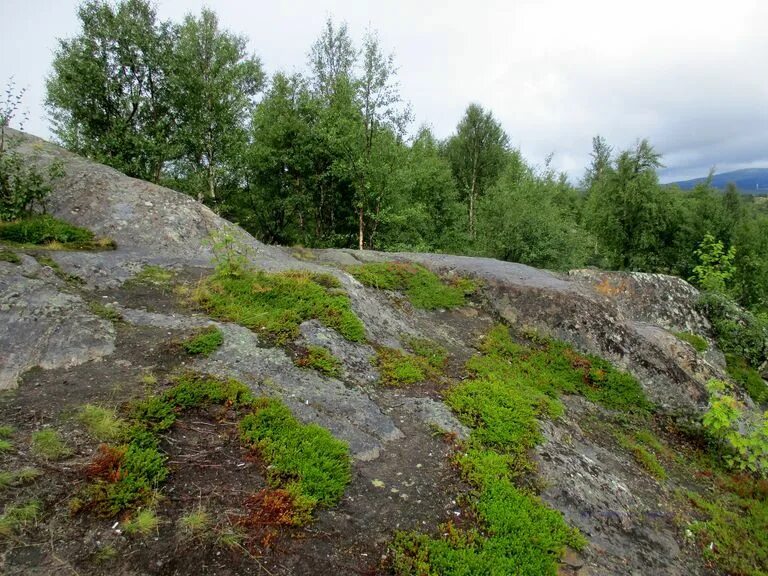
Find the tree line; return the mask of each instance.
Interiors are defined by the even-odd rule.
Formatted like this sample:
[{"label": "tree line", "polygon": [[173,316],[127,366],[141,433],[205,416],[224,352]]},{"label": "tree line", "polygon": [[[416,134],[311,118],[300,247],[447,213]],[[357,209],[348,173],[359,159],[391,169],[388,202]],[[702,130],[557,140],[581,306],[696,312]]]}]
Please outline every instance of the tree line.
[{"label": "tree line", "polygon": [[188,193],[266,242],[293,245],[446,252],[488,256],[559,270],[585,266],[670,273],[695,280],[702,253],[718,242],[732,258],[726,289],[743,304],[758,310],[768,309],[768,209],[753,198],[741,196],[733,187],[722,193],[704,182],[689,193],[658,183],[657,171],[663,159],[645,139],[626,150],[616,151],[600,136],[594,137],[591,162],[576,186],[550,167],[551,157],[540,167],[525,161],[491,111],[470,103],[451,136],[441,141],[425,126],[412,132],[413,116],[399,89],[394,58],[384,52],[375,32],[369,31],[356,47],[346,25],[327,20],[310,48],[304,73],[277,73],[268,79],[258,58],[247,53],[247,39],[222,28],[214,12],[206,9],[179,22],[161,21],[148,0],[122,0],[115,5],[101,0],[89,0],[79,7],[80,34],[59,41],[47,85],[47,104],[56,137],[65,147],[134,176]]}]

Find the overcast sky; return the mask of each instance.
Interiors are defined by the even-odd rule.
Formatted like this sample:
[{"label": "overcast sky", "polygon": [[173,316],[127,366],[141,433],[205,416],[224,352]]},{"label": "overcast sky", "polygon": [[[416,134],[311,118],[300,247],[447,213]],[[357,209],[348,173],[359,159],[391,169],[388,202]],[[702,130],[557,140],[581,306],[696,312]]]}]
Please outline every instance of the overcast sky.
[{"label": "overcast sky", "polygon": [[[757,0],[645,0],[637,3],[618,0],[435,1],[405,0],[354,1],[158,0],[159,17],[177,21],[205,5],[216,11],[223,26],[250,38],[250,48],[262,61],[267,71],[303,71],[308,51],[328,16],[347,22],[354,38],[360,39],[368,26],[378,31],[383,47],[395,55],[403,98],[410,102],[415,116],[414,128],[428,123],[440,138],[450,136],[468,103],[477,102],[492,110],[516,146],[531,163],[542,163],[547,154],[554,153],[553,164],[577,182],[589,160],[592,135],[601,134],[617,149],[627,148],[638,138],[647,138],[664,157],[663,181],[706,175],[712,165],[720,172],[750,166],[768,167],[768,2]],[[76,0],[0,0],[0,84],[14,76],[18,86],[26,88],[27,130],[42,137],[51,136],[43,104],[44,85],[57,39],[77,35]]]}]

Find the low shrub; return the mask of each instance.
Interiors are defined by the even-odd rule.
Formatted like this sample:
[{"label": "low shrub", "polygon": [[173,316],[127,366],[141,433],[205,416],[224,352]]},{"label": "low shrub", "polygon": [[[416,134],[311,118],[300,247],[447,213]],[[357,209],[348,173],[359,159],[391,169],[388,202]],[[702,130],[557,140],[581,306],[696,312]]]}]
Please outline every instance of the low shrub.
[{"label": "low shrub", "polygon": [[330,351],[323,347],[310,345],[305,349],[299,351],[295,360],[295,364],[300,367],[310,368],[332,377],[339,377],[341,374],[341,362]]},{"label": "low shrub", "polygon": [[751,368],[759,368],[768,356],[768,321],[738,306],[733,300],[722,294],[710,292],[701,294],[697,306],[710,320],[720,348],[723,352],[743,358]]},{"label": "low shrub", "polygon": [[194,356],[201,356],[206,357],[210,355],[222,345],[224,340],[222,332],[215,326],[209,326],[200,331],[199,333],[183,342],[182,346],[187,353]]}]

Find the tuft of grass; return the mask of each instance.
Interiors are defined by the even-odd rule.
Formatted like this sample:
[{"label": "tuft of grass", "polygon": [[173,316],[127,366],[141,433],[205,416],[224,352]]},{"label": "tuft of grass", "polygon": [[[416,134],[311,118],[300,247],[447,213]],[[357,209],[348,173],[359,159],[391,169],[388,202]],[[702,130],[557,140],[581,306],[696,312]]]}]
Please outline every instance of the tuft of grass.
[{"label": "tuft of grass", "polygon": [[209,513],[201,507],[200,507],[182,516],[178,520],[179,527],[187,536],[194,537],[198,537],[206,533],[211,524],[211,518]]},{"label": "tuft of grass", "polygon": [[448,358],[448,353],[446,349],[435,342],[426,338],[408,337],[404,339],[405,345],[416,355],[424,358],[434,369],[443,369]]},{"label": "tuft of grass", "polygon": [[57,277],[66,282],[73,284],[83,284],[84,280],[79,276],[65,272],[58,263],[49,256],[44,254],[35,254],[34,258],[41,266],[45,266],[51,268]]},{"label": "tuft of grass", "polygon": [[404,292],[414,307],[431,310],[435,309],[460,307],[464,305],[466,296],[475,292],[477,286],[473,281],[466,279],[459,279],[449,282],[443,282],[437,275],[420,265],[411,263],[391,262],[384,263],[371,263],[347,267],[344,269],[364,285],[380,289]]},{"label": "tuft of grass", "polygon": [[427,361],[422,357],[410,354],[397,349],[382,347],[377,350],[377,356],[373,361],[379,372],[381,383],[388,386],[398,387],[411,385],[427,380],[435,372]]},{"label": "tuft of grass", "polygon": [[219,319],[235,322],[260,333],[275,344],[282,345],[296,338],[299,333],[299,325],[306,320],[315,319],[336,330],[348,340],[358,342],[365,339],[364,327],[352,310],[348,296],[340,290],[338,279],[328,274],[315,274],[303,271],[291,271],[272,274],[261,271],[242,270],[236,275],[216,273],[203,282],[195,292],[194,299],[211,315]]},{"label": "tuft of grass", "polygon": [[15,533],[34,525],[38,521],[41,511],[41,504],[36,500],[31,500],[22,504],[6,506],[4,512],[0,517],[0,537],[10,537]]},{"label": "tuft of grass", "polygon": [[99,317],[112,322],[122,322],[123,318],[120,312],[109,306],[107,306],[98,302],[91,302],[89,306],[92,313]]},{"label": "tuft of grass", "polygon": [[341,362],[330,351],[323,347],[311,345],[305,349],[300,351],[295,360],[295,364],[300,367],[313,369],[332,377],[339,377],[341,374]]},{"label": "tuft of grass", "polygon": [[763,404],[768,403],[768,385],[761,375],[760,372],[749,366],[744,358],[731,354],[726,355],[727,367],[727,371],[732,378],[745,389],[751,398],[758,404]]},{"label": "tuft of grass", "polygon": [[207,357],[222,345],[224,340],[222,332],[215,326],[209,326],[200,331],[194,336],[184,341],[181,345],[187,353],[194,356],[202,356]]},{"label": "tuft of grass", "polygon": [[127,534],[136,535],[147,536],[156,531],[159,525],[159,519],[153,509],[145,508],[140,510],[124,525],[124,529]]},{"label": "tuft of grass", "polygon": [[660,480],[666,479],[667,475],[666,471],[659,461],[654,453],[650,451],[628,436],[622,433],[616,433],[616,437],[618,442],[621,447],[630,452],[635,460],[639,464],[654,477]]},{"label": "tuft of grass", "polygon": [[5,439],[9,438],[13,435],[14,431],[13,427],[7,425],[4,425],[0,426],[0,438],[4,438]]},{"label": "tuft of grass", "polygon": [[134,276],[131,280],[131,282],[155,285],[165,285],[169,283],[174,276],[174,272],[159,266],[153,265],[148,265],[143,267],[141,271]]},{"label": "tuft of grass", "polygon": [[32,453],[37,456],[47,460],[58,460],[66,457],[70,455],[71,451],[62,440],[58,432],[52,429],[45,429],[33,433],[31,437],[31,445]]},{"label": "tuft of grass", "polygon": [[114,410],[90,404],[83,405],[77,415],[78,421],[83,424],[91,435],[98,440],[104,442],[110,442],[122,440],[126,435],[128,430],[128,426],[127,422],[117,416]]},{"label": "tuft of grass", "polygon": [[218,533],[216,540],[218,545],[230,549],[239,549],[243,547],[242,545],[246,538],[246,534],[242,529],[235,527],[229,527],[222,530]]},{"label": "tuft of grass", "polygon": [[13,450],[13,444],[8,440],[4,439],[0,439],[0,453],[8,452],[9,451]]},{"label": "tuft of grass", "polygon": [[255,404],[253,413],[246,416],[240,423],[241,438],[244,443],[257,451],[268,465],[266,480],[271,487],[283,489],[292,499],[293,523],[299,525],[308,522],[315,507],[331,507],[340,500],[351,477],[351,464],[348,445],[332,436],[328,430],[314,424],[300,424],[285,405],[274,399],[260,399]]},{"label": "tuft of grass", "polygon": [[20,245],[45,246],[50,249],[76,249],[81,250],[114,249],[115,245],[114,241],[107,239],[99,239],[89,230],[68,223],[46,214],[29,216],[20,220],[0,223],[0,240]]},{"label": "tuft of grass", "polygon": [[157,376],[149,372],[141,375],[141,382],[147,387],[155,387],[158,383]]},{"label": "tuft of grass", "polygon": [[20,470],[14,471],[0,471],[0,490],[3,490],[7,488],[26,484],[34,480],[42,475],[41,471],[37,469],[29,467],[25,467]]},{"label": "tuft of grass", "polygon": [[697,352],[702,353],[707,351],[709,346],[706,340],[702,337],[696,334],[689,332],[674,332],[675,336],[679,339],[684,341],[691,345]]},{"label": "tuft of grass", "polygon": [[98,564],[105,564],[110,562],[118,556],[118,552],[116,548],[112,545],[106,544],[98,549],[93,555],[93,560]]},{"label": "tuft of grass", "polygon": [[12,251],[4,249],[0,249],[0,262],[6,262],[14,264],[21,264],[22,261],[19,255]]}]

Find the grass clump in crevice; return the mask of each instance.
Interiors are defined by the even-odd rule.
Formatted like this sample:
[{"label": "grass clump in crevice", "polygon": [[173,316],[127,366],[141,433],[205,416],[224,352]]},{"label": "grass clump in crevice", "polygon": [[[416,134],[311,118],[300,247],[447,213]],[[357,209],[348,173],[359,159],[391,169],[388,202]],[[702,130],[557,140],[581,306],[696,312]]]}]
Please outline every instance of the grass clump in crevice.
[{"label": "grass clump in crevice", "polygon": [[187,353],[194,356],[201,356],[206,357],[213,353],[222,345],[224,340],[223,333],[215,326],[208,326],[194,336],[184,341],[181,345]]},{"label": "grass clump in crevice", "polygon": [[25,245],[45,246],[50,249],[64,248],[69,249],[91,250],[98,249],[115,249],[115,243],[110,240],[96,238],[92,231],[68,223],[46,214],[32,216],[19,220],[0,223],[0,240],[16,244]]},{"label": "grass clump in crevice", "polygon": [[175,273],[171,270],[155,265],[145,265],[141,271],[131,278],[130,283],[147,284],[159,286],[166,285],[173,279]]},{"label": "grass clump in crevice", "polygon": [[41,512],[41,505],[39,501],[35,500],[31,500],[21,504],[14,504],[6,506],[2,515],[0,515],[0,537],[8,538],[21,531],[35,524],[39,519]]},{"label": "grass clump in crevice", "polygon": [[91,302],[89,306],[91,312],[95,315],[105,320],[117,323],[124,321],[122,314],[112,307],[102,304],[99,302]]},{"label": "grass clump in crevice", "polygon": [[347,267],[344,269],[364,285],[380,289],[404,292],[414,307],[431,310],[435,309],[460,307],[466,304],[466,297],[476,291],[476,285],[473,281],[463,278],[458,278],[445,282],[435,274],[419,264],[396,262],[387,262],[383,263],[371,263]]},{"label": "grass clump in crevice", "polygon": [[674,332],[675,336],[679,339],[684,341],[691,345],[697,352],[702,353],[708,350],[709,346],[706,340],[702,337],[697,334],[689,332]]},{"label": "grass clump in crevice", "polygon": [[115,410],[102,407],[91,404],[86,404],[80,408],[77,414],[77,420],[86,427],[90,435],[102,442],[112,442],[124,439],[128,431],[128,423],[124,420],[118,417]]},{"label": "grass clump in crevice", "polygon": [[195,292],[194,299],[211,315],[219,319],[235,322],[260,333],[269,341],[280,346],[295,339],[299,334],[299,325],[306,320],[316,319],[325,325],[336,330],[348,340],[358,342],[365,340],[364,326],[352,310],[349,298],[341,289],[337,278],[327,274],[318,274],[302,271],[292,271],[277,273],[239,269],[237,274],[218,271],[201,284]]},{"label": "grass clump in crevice", "polygon": [[65,272],[59,264],[49,256],[45,254],[34,254],[33,256],[38,263],[42,266],[45,266],[51,268],[55,275],[66,282],[73,284],[83,284],[84,280],[79,276]]},{"label": "grass clump in crevice", "polygon": [[22,262],[21,258],[19,255],[12,251],[4,249],[0,249],[0,262],[6,262],[18,265]]},{"label": "grass clump in crevice", "polygon": [[211,525],[211,516],[203,507],[199,507],[194,510],[180,517],[178,521],[179,528],[185,536],[196,538],[205,535],[208,531]]},{"label": "grass clump in crevice", "polygon": [[556,575],[560,557],[567,546],[580,550],[587,542],[579,532],[566,524],[561,514],[545,505],[535,494],[516,485],[535,467],[527,454],[541,439],[537,418],[555,417],[563,411],[557,397],[558,387],[550,382],[553,374],[546,374],[547,364],[543,362],[525,365],[529,349],[513,341],[505,327],[497,327],[484,339],[483,354],[469,361],[468,368],[472,377],[453,386],[445,395],[446,402],[471,432],[469,440],[459,446],[455,461],[463,477],[474,489],[467,501],[479,523],[479,528],[458,528],[449,523],[441,526],[442,536],[438,538],[415,532],[398,533],[392,545],[396,574],[499,574]]},{"label": "grass clump in crevice", "polygon": [[297,366],[305,368],[310,368],[329,376],[338,378],[341,374],[341,362],[327,349],[320,346],[311,345],[298,351],[294,361]]},{"label": "grass clump in crevice", "polygon": [[31,449],[33,454],[38,457],[48,460],[60,460],[72,454],[70,448],[66,445],[57,431],[52,429],[45,429],[33,433],[31,436]]},{"label": "grass clump in crevice", "polygon": [[636,434],[634,439],[622,433],[616,433],[617,440],[620,446],[631,453],[636,462],[657,479],[662,480],[667,479],[667,473],[664,467],[662,466],[654,452],[641,444]]},{"label": "grass clump in crevice", "polygon": [[386,386],[399,387],[411,385],[425,381],[437,375],[437,371],[433,368],[425,358],[393,348],[382,347],[377,350],[377,356],[372,360],[379,372],[381,383]]},{"label": "grass clump in crevice", "polygon": [[429,365],[436,369],[443,369],[448,359],[448,351],[443,347],[432,340],[426,338],[410,337],[405,337],[403,342],[412,353],[425,359]]},{"label": "grass clump in crevice", "polygon": [[267,482],[273,488],[285,490],[292,500],[292,523],[299,525],[307,522],[316,507],[329,507],[335,505],[341,498],[347,485],[351,479],[351,464],[348,445],[332,436],[330,432],[315,424],[302,424],[297,421],[286,406],[274,399],[261,399],[256,401],[253,412],[241,420],[240,428],[242,441],[259,453],[267,465]]}]

